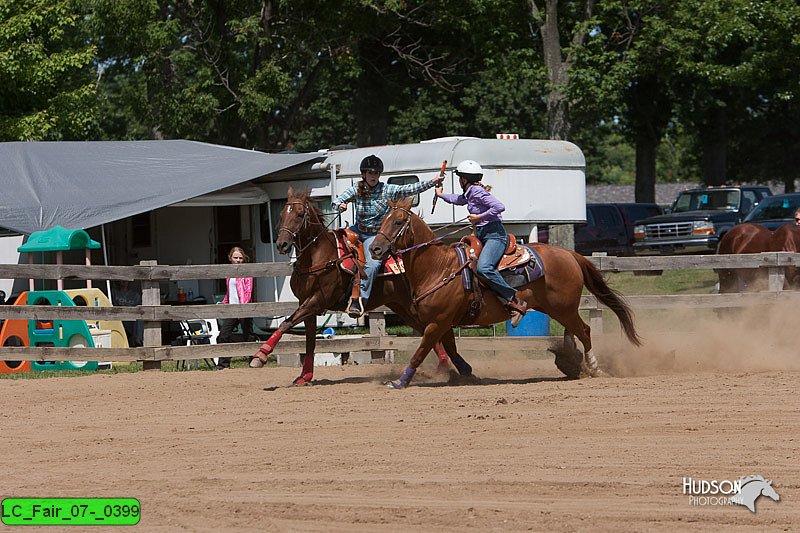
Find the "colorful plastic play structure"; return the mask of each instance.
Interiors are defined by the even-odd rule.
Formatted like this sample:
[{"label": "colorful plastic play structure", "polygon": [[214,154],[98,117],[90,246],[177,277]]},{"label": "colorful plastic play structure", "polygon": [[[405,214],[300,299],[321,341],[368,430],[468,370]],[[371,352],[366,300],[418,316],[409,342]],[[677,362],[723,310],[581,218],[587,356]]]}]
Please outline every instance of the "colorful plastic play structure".
[{"label": "colorful plastic play structure", "polygon": [[[0,330],[0,345],[5,346],[93,347],[128,348],[127,338],[121,321],[43,320],[6,320]],[[56,252],[56,264],[62,264],[63,251],[85,249],[86,265],[90,264],[90,250],[99,248],[100,244],[90,238],[85,230],[69,230],[58,226],[50,230],[32,233],[27,242],[19,247],[17,251],[29,253],[29,263],[33,264],[34,252]],[[87,306],[108,307],[112,305],[106,295],[96,288],[91,288],[91,280],[87,280],[87,288],[63,290],[63,280],[57,280],[57,290],[35,290],[34,279],[29,279],[30,290],[20,294],[13,305]],[[15,373],[32,371],[72,370],[95,370],[99,367],[97,361],[33,362],[0,361],[0,373]]]}]

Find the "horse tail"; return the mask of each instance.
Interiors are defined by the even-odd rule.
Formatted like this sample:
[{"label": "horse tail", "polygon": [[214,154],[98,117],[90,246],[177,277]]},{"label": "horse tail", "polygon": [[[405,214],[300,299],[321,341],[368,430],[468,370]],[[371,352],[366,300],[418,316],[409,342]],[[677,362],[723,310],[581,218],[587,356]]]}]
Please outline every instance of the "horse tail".
[{"label": "horse tail", "polygon": [[611,309],[619,319],[623,330],[630,342],[636,346],[641,346],[642,341],[635,329],[633,318],[633,313],[621,294],[607,285],[602,274],[594,265],[591,261],[576,252],[572,251],[572,253],[583,272],[584,284],[591,293],[599,299],[599,301]]}]

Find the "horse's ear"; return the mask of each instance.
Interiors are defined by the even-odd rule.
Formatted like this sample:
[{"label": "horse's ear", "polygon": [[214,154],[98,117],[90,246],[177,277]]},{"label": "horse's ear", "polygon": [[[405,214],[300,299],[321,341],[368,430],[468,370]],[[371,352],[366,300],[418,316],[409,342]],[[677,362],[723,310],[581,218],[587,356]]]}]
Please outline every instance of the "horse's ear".
[{"label": "horse's ear", "polygon": [[288,189],[287,193],[287,197],[290,198],[294,196],[295,196],[295,192],[292,186],[291,185]]},{"label": "horse's ear", "polygon": [[391,208],[396,208],[398,204],[398,201],[390,200],[389,199],[388,203]]}]

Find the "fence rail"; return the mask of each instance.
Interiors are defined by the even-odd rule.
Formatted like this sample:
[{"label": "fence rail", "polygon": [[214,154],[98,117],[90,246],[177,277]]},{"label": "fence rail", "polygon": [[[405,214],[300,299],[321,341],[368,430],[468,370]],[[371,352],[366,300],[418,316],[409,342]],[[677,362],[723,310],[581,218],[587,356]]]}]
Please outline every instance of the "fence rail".
[{"label": "fence rail", "polygon": [[[0,347],[0,360],[60,361],[76,359],[94,361],[143,361],[146,368],[158,368],[159,361],[194,359],[253,354],[257,345],[253,343],[234,343],[219,345],[161,346],[161,322],[199,319],[289,316],[297,307],[297,303],[281,302],[228,305],[161,305],[160,281],[171,281],[250,277],[260,278],[291,275],[292,269],[289,263],[266,263],[231,265],[197,265],[173,266],[144,262],[136,266],[62,265],[16,265],[0,264],[0,279],[138,280],[142,282],[142,305],[134,307],[100,307],[0,306],[0,320],[142,320],[145,326],[144,347],[123,349],[104,348]],[[706,308],[739,307],[799,302],[800,293],[783,292],[783,267],[800,265],[800,253],[768,252],[758,254],[726,255],[630,257],[594,256],[589,259],[603,272],[631,272],[700,269],[728,269],[759,268],[768,271],[769,290],[760,293],[626,296],[633,309]],[[420,338],[387,336],[380,320],[371,320],[370,334],[359,338],[318,340],[318,352],[331,352],[376,351],[404,349],[414,349]],[[554,339],[550,337],[524,337],[488,338],[462,337],[458,341],[463,350],[538,349],[550,347]],[[582,297],[580,309],[588,310],[593,331],[602,333],[602,311],[605,307],[592,295]],[[275,354],[299,354],[305,351],[305,340],[285,340],[276,345]]]}]

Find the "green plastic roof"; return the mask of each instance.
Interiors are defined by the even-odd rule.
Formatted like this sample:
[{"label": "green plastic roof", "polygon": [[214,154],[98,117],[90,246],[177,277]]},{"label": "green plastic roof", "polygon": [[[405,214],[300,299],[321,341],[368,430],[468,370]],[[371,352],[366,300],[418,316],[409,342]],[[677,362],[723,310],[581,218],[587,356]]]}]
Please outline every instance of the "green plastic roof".
[{"label": "green plastic roof", "polygon": [[98,249],[102,245],[96,241],[92,240],[86,231],[81,229],[69,230],[59,226],[55,226],[49,230],[33,232],[25,243],[18,247],[18,252],[50,252],[70,250],[93,249]]}]

